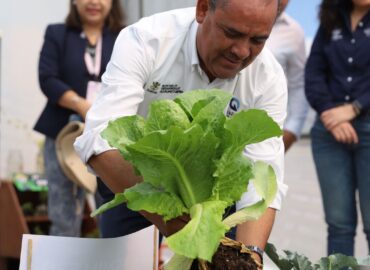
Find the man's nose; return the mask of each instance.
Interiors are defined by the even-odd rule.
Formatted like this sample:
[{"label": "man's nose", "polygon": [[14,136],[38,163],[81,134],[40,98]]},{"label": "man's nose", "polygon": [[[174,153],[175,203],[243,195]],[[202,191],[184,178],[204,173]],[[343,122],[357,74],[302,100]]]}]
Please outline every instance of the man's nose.
[{"label": "man's nose", "polygon": [[232,47],[231,48],[231,53],[240,60],[244,60],[250,56],[251,52],[250,41],[247,39],[241,39],[236,41],[235,41]]}]

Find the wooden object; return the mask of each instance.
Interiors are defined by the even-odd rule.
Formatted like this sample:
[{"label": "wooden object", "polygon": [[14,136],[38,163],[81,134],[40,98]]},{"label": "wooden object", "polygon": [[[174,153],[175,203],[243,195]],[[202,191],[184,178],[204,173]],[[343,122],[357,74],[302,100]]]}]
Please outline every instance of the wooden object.
[{"label": "wooden object", "polygon": [[[46,228],[48,229],[50,225],[50,221],[46,215],[30,216],[25,216],[21,207],[22,204],[26,202],[38,203],[38,192],[17,192],[12,182],[2,181],[0,184],[0,270],[6,270],[6,258],[20,259],[22,235],[25,234],[35,233],[31,230],[36,227]],[[86,203],[85,216],[83,221],[81,230],[83,235],[90,233],[97,229],[96,220],[90,217],[90,209]]]}]

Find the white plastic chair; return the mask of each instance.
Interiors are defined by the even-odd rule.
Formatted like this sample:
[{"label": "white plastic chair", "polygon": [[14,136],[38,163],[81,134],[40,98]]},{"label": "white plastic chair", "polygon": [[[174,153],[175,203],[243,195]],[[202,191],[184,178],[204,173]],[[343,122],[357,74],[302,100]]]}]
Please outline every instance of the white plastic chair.
[{"label": "white plastic chair", "polygon": [[27,234],[23,235],[20,264],[20,270],[157,270],[158,262],[158,231],[152,226],[137,232],[123,237],[103,239],[94,239],[65,237],[33,235]]}]

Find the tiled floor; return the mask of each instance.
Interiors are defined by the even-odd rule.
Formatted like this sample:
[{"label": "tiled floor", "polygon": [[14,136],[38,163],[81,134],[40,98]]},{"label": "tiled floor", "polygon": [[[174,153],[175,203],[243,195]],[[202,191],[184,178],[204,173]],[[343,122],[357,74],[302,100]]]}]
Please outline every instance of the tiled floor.
[{"label": "tiled floor", "polygon": [[[320,192],[312,158],[309,139],[302,139],[292,147],[286,156],[286,167],[285,180],[289,187],[288,193],[284,200],[283,207],[277,218],[272,234],[269,241],[275,245],[279,252],[286,250],[296,251],[307,256],[311,260],[315,262],[320,258],[326,255],[326,224],[325,226]],[[356,257],[363,257],[367,255],[367,245],[365,237],[362,231],[362,223],[359,221],[356,240]],[[265,269],[275,269],[273,265],[267,259]]]}]

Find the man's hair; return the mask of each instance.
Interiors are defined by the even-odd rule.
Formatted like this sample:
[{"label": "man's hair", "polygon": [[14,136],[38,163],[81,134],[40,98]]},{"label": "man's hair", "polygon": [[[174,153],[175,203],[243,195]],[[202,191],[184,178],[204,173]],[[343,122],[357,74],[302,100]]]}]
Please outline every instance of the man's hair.
[{"label": "man's hair", "polygon": [[[216,9],[217,5],[221,5],[220,4],[223,6],[227,4],[227,0],[209,0],[209,6],[212,11],[214,11]],[[281,0],[277,0],[278,2],[278,14],[280,14],[280,10],[281,4],[280,6]]]},{"label": "man's hair", "polygon": [[212,11],[214,11],[216,9],[217,5],[221,4],[223,5],[228,1],[226,0],[209,0],[209,6]]}]

